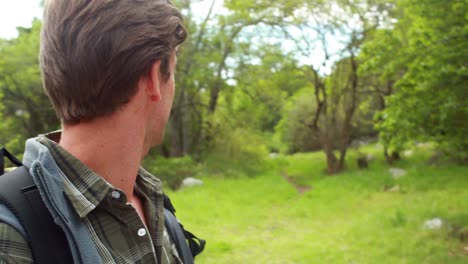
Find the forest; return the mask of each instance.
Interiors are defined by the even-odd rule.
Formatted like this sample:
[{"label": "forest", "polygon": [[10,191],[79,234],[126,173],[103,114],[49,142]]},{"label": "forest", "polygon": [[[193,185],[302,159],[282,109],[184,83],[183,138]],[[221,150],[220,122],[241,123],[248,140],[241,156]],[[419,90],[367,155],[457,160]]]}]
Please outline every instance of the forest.
[{"label": "forest", "polygon": [[[468,0],[216,0],[173,0],[174,4],[182,11],[189,38],[179,49],[176,77],[176,93],[163,145],[152,151],[142,164],[165,182],[184,218],[210,242],[210,235],[222,228],[221,233],[213,236],[206,255],[201,257],[201,263],[411,263],[463,263],[468,257],[468,168]],[[60,129],[60,124],[43,90],[38,60],[41,18],[36,18],[30,27],[19,27],[17,38],[0,40],[0,144],[21,157],[26,139],[47,132]],[[191,212],[190,200],[223,197],[216,189],[232,196],[237,203],[219,198],[235,208],[258,195],[265,199],[258,202],[268,209],[272,204],[282,208],[261,213],[283,217],[289,206],[267,193],[274,189],[287,201],[294,200],[293,217],[302,230],[292,230],[283,223],[260,222],[252,229],[265,231],[264,224],[274,229],[267,235],[244,229],[249,225],[230,211],[217,211],[207,205],[199,205],[199,213]],[[292,237],[279,239],[285,243],[269,242],[277,233],[272,226],[284,231],[312,234],[310,228],[320,229],[321,223],[305,221],[321,217],[327,226],[337,227],[328,231],[345,245],[352,244],[347,255],[331,241],[328,250],[316,240],[328,241],[326,237],[302,238],[300,247]],[[425,219],[441,216],[449,224],[443,234],[413,234]],[[405,228],[373,255],[357,253],[358,247],[374,247],[379,232],[392,237],[391,228]],[[432,191],[441,202],[432,204],[433,196],[422,198],[420,207],[395,208],[397,202],[418,201],[416,193]],[[206,184],[198,189],[176,191],[185,177],[201,177]],[[360,211],[359,201],[369,201],[372,192],[382,195],[366,216],[353,212]],[[405,168],[412,179],[398,182],[388,175],[388,168]],[[243,232],[257,234],[245,240],[238,240],[230,222],[239,224]],[[334,221],[350,214],[359,218],[348,226]],[[253,193],[238,197],[229,186],[237,186]],[[405,241],[405,233],[414,238],[408,248],[392,247]],[[398,194],[412,197],[389,198],[388,189],[397,188]],[[219,217],[219,227],[207,227],[211,217]],[[378,216],[388,220],[388,229],[379,225]],[[369,221],[370,231],[357,224],[364,219]],[[366,241],[356,239],[361,233],[371,238]],[[251,218],[260,218],[250,207]],[[439,242],[429,245],[420,245],[429,240]],[[252,243],[259,247],[246,252]],[[396,257],[382,261],[388,254]],[[416,254],[409,249],[421,249]],[[330,200],[330,208],[323,207]],[[441,173],[447,178],[436,178]]]}]

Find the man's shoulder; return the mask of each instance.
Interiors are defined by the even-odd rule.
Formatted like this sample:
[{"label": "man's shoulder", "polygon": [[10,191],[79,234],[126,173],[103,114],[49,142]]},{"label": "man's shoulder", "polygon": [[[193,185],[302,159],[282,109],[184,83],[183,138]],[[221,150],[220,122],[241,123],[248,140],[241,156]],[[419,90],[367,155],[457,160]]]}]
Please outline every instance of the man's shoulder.
[{"label": "man's shoulder", "polygon": [[25,231],[19,220],[16,216],[4,203],[3,198],[0,202],[0,263],[33,263],[32,258],[31,251],[25,238],[26,236]]},{"label": "man's shoulder", "polygon": [[30,204],[25,196],[25,193],[33,189],[35,185],[34,182],[30,176],[27,168],[23,166],[20,166],[4,174],[0,175],[0,222],[9,225],[22,235],[26,237],[26,232],[22,224],[25,224],[21,220],[22,210],[30,210]]},{"label": "man's shoulder", "polygon": [[[14,229],[15,231],[23,236],[25,236],[25,232],[20,222],[13,212],[5,206],[1,200],[0,202],[0,223],[1,223],[10,227],[10,229]],[[1,231],[0,233],[3,238],[3,234]],[[3,228],[2,231],[4,230]]]},{"label": "man's shoulder", "polygon": [[[31,251],[26,240],[24,235],[20,233],[17,229],[10,225],[5,223],[0,220],[0,247],[1,251],[0,256],[0,263],[33,263]],[[0,219],[2,216],[0,213]]]}]

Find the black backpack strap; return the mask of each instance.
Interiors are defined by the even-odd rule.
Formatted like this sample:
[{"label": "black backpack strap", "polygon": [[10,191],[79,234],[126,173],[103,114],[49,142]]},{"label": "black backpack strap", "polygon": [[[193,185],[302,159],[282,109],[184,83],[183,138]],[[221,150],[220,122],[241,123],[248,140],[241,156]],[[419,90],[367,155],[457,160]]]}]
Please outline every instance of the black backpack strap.
[{"label": "black backpack strap", "polygon": [[0,202],[8,208],[16,216],[23,227],[27,235],[26,239],[30,247],[34,259],[34,263],[38,264],[59,263],[73,263],[71,253],[63,230],[53,221],[52,217],[43,201],[35,184],[27,169],[23,165],[10,172],[0,176]]},{"label": "black backpack strap", "polygon": [[179,222],[175,216],[175,209],[171,202],[169,198],[164,193],[164,205],[165,225],[168,232],[175,244],[179,254],[184,264],[194,263],[194,258],[203,251],[207,241],[198,238],[190,232],[184,229],[183,225]]},{"label": "black backpack strap", "polygon": [[22,166],[22,164],[20,160],[19,160],[9,152],[3,147],[1,148],[0,149],[0,175],[3,175],[5,171],[4,170],[5,166],[4,159],[5,157],[9,159],[15,166]]},{"label": "black backpack strap", "polygon": [[182,230],[179,226],[179,222],[175,217],[168,209],[164,208],[165,224],[166,228],[176,247],[180,257],[184,264],[194,264],[194,259],[186,242],[184,234]]},{"label": "black backpack strap", "polygon": [[181,226],[184,233],[185,237],[188,242],[190,250],[194,258],[204,250],[206,243],[206,241],[197,237],[192,233],[184,229],[183,225],[179,223]]}]

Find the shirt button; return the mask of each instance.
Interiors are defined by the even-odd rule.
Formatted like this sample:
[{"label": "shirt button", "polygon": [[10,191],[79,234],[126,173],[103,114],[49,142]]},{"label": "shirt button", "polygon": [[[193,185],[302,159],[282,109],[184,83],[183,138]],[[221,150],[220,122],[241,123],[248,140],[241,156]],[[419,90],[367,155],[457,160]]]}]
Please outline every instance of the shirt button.
[{"label": "shirt button", "polygon": [[112,191],[111,194],[112,197],[116,199],[119,199],[121,195],[118,191]]},{"label": "shirt button", "polygon": [[138,236],[140,236],[141,237],[146,235],[146,229],[144,228],[140,228],[138,231]]}]

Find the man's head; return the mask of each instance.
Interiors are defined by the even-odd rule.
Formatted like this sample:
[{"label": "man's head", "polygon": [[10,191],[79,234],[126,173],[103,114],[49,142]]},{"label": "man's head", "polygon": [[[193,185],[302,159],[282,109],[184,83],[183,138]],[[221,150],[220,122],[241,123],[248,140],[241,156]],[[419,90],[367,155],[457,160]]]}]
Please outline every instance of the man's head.
[{"label": "man's head", "polygon": [[168,81],[171,76],[171,56],[176,46],[185,40],[186,32],[183,26],[180,12],[167,0],[48,0],[45,5],[44,22],[42,31],[40,59],[45,90],[63,124],[75,124],[111,114],[130,101],[137,91],[137,84],[141,78],[151,73],[154,63],[160,60],[159,69],[162,79]]}]

